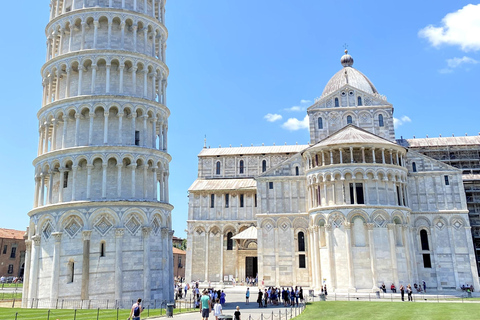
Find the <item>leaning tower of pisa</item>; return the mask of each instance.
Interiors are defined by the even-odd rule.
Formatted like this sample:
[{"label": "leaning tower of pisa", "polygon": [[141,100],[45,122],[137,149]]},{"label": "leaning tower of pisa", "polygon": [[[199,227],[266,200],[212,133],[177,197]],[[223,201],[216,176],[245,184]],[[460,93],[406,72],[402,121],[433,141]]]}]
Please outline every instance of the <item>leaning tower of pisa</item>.
[{"label": "leaning tower of pisa", "polygon": [[171,158],[167,151],[167,137],[169,110],[166,105],[166,93],[168,70],[165,61],[167,30],[165,26],[165,0],[50,0],[50,19],[46,28],[47,46],[46,62],[41,69],[43,84],[43,102],[38,114],[39,128],[38,156],[33,162],[35,169],[35,187],[34,208],[29,212],[30,220],[27,243],[25,281],[23,300],[23,307],[50,306],[61,301],[81,301],[83,307],[128,306],[132,300],[140,297],[147,301],[170,301],[173,297],[173,271],[171,213],[173,207],[169,204],[168,193],[169,163]]}]

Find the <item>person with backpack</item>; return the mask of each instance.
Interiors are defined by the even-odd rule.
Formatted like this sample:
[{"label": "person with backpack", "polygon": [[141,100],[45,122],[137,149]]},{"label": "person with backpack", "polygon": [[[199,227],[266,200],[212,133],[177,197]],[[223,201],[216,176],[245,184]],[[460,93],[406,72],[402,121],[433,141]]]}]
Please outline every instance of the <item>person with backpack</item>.
[{"label": "person with backpack", "polygon": [[128,320],[140,320],[140,316],[143,310],[141,303],[142,299],[140,297],[135,304],[133,304]]}]

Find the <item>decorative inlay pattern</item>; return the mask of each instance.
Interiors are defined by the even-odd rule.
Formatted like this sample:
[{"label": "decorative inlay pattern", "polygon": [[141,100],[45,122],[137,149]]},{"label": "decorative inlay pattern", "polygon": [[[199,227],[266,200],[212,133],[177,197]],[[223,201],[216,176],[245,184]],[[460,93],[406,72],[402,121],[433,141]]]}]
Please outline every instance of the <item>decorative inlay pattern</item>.
[{"label": "decorative inlay pattern", "polygon": [[113,224],[104,216],[103,215],[95,225],[94,227],[101,235],[105,235],[113,226]]},{"label": "decorative inlay pattern", "polygon": [[132,216],[125,225],[126,229],[133,235],[139,230],[141,225],[135,216]]}]

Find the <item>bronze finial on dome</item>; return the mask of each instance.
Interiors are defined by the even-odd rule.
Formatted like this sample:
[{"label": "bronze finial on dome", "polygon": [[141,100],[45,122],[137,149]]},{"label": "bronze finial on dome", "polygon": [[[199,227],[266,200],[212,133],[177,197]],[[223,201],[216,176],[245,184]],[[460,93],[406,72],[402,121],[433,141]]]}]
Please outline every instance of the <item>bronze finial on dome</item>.
[{"label": "bronze finial on dome", "polygon": [[354,61],[352,57],[348,54],[348,50],[346,49],[344,50],[345,54],[341,57],[341,63],[343,67],[350,67],[352,66]]}]

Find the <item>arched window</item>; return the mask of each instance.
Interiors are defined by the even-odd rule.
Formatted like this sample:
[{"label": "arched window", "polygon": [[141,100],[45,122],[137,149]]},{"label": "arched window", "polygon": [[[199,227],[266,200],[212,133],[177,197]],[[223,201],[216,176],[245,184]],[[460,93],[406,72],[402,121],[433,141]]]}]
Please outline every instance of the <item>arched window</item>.
[{"label": "arched window", "polygon": [[74,261],[70,261],[68,264],[68,283],[73,283],[74,281],[74,269],[75,271],[74,265]]},{"label": "arched window", "polygon": [[299,168],[297,165],[295,168],[295,175],[298,176],[299,176]]},{"label": "arched window", "polygon": [[304,252],[305,250],[305,243],[304,234],[303,232],[299,232],[298,235],[298,251],[300,252]]},{"label": "arched window", "polygon": [[335,107],[339,107],[339,99],[337,98],[335,98],[334,103]]},{"label": "arched window", "polygon": [[420,234],[422,250],[429,250],[428,235],[426,230],[422,229],[420,232]]},{"label": "arched window", "polygon": [[357,100],[358,101],[357,105],[360,106],[364,105],[362,103],[362,98],[359,96]]},{"label": "arched window", "polygon": [[353,121],[352,116],[348,115],[350,116],[347,116],[347,124],[352,124]]},{"label": "arched window", "polygon": [[383,114],[382,116],[381,113],[378,117],[379,122],[379,126],[382,127],[384,126]]},{"label": "arched window", "polygon": [[242,174],[244,173],[244,161],[242,160],[240,160],[239,167],[239,173]]},{"label": "arched window", "polygon": [[106,244],[103,240],[100,245],[100,257],[105,257],[105,254]]},{"label": "arched window", "polygon": [[267,165],[266,160],[263,160],[262,163],[262,172],[265,172],[267,168]]},{"label": "arched window", "polygon": [[321,117],[319,118],[318,119],[318,129],[323,129],[323,121]]},{"label": "arched window", "polygon": [[413,172],[417,172],[417,170],[416,163],[414,162],[412,162],[412,168]]},{"label": "arched window", "polygon": [[227,250],[233,250],[233,241],[232,236],[233,238],[233,234],[232,232],[228,232],[227,235]]},{"label": "arched window", "polygon": [[220,175],[221,169],[221,165],[220,161],[217,161],[216,166],[216,174],[219,175]]}]

